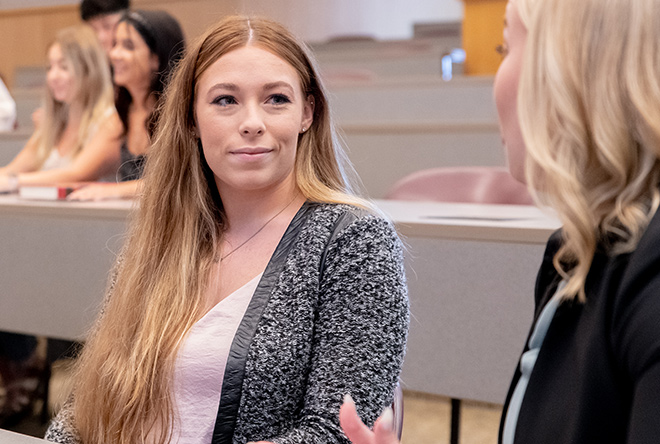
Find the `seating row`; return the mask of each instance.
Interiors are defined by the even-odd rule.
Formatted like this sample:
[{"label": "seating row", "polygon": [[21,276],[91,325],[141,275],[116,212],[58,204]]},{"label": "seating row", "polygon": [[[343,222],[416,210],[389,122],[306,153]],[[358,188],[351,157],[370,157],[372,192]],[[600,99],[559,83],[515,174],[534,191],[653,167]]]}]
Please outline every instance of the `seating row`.
[{"label": "seating row", "polygon": [[[492,77],[458,77],[448,83],[434,77],[425,76],[417,78],[396,78],[362,81],[329,81],[331,106],[351,159],[368,195],[373,198],[382,198],[395,182],[408,174],[424,168],[468,165],[491,166],[503,166],[505,162],[492,95]],[[40,90],[36,88],[22,88],[15,91],[18,113],[19,127],[25,131],[32,126],[31,113],[40,103]],[[14,136],[8,138],[2,134],[0,138],[0,160],[11,158],[22,146]]]}]

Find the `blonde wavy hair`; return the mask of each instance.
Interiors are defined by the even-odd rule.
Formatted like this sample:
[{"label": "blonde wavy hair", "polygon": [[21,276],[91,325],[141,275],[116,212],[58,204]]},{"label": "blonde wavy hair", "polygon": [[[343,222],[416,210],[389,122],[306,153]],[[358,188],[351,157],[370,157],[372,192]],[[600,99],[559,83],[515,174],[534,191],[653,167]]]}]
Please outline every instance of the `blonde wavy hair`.
[{"label": "blonde wavy hair", "polygon": [[170,390],[179,346],[192,325],[201,317],[202,301],[210,269],[226,223],[221,201],[212,173],[205,161],[195,130],[194,102],[196,84],[203,73],[224,54],[247,45],[255,45],[272,52],[291,64],[298,72],[303,91],[314,98],[314,120],[310,129],[299,136],[295,172],[299,190],[309,201],[349,203],[369,207],[367,203],[352,194],[342,161],[344,156],[334,131],[325,92],[308,49],[281,26],[269,20],[229,16],[214,26],[193,43],[178,66],[166,91],[153,142],[143,176],[144,186],[139,209],[124,248],[115,283],[103,314],[80,357],[74,392],[74,421],[84,443],[131,443],[156,438],[156,443],[171,440],[174,412]]},{"label": "blonde wavy hair", "polygon": [[[73,100],[81,104],[83,111],[75,145],[71,153],[72,158],[77,156],[83,148],[91,133],[99,123],[107,111],[114,107],[114,91],[107,57],[91,27],[86,24],[65,28],[58,32],[54,41],[49,48],[59,44],[63,57],[72,71],[76,83],[75,88],[76,94]],[[69,105],[55,100],[50,90],[46,88],[44,100],[44,114],[43,121],[35,133],[37,152],[37,164],[42,165],[58,142],[67,124],[69,115]]]},{"label": "blonde wavy hair", "polygon": [[634,251],[659,203],[660,151],[660,0],[515,0],[521,18],[528,29],[525,57],[521,74],[518,99],[519,118],[527,150],[526,176],[537,201],[555,208],[563,224],[563,244],[554,259],[555,267],[566,281],[563,298],[585,301],[585,284],[596,250],[612,255]]}]

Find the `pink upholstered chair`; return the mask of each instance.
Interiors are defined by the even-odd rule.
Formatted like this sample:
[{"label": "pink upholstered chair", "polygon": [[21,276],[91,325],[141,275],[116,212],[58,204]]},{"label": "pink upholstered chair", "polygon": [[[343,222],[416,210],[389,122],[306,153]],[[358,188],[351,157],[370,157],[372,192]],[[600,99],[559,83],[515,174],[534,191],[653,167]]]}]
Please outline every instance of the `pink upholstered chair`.
[{"label": "pink upholstered chair", "polygon": [[487,167],[471,166],[469,167],[444,167],[421,170],[413,173],[399,180],[386,195],[386,199],[424,201],[453,202],[473,203],[531,205],[533,201],[525,185],[514,179],[504,167]]}]

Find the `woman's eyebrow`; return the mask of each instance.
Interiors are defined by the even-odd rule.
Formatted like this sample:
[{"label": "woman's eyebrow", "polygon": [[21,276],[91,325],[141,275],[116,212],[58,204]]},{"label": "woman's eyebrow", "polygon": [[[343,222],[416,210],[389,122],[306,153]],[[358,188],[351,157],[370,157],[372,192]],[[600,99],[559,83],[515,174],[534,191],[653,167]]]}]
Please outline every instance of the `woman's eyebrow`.
[{"label": "woman's eyebrow", "polygon": [[284,88],[289,89],[292,93],[293,91],[293,87],[288,83],[284,81],[275,81],[277,82],[273,82],[265,84],[263,88],[265,92],[266,91],[278,88]]},{"label": "woman's eyebrow", "polygon": [[232,83],[217,83],[210,88],[209,91],[213,91],[219,89],[225,90],[232,91],[234,92],[239,90],[239,88],[236,84]]}]

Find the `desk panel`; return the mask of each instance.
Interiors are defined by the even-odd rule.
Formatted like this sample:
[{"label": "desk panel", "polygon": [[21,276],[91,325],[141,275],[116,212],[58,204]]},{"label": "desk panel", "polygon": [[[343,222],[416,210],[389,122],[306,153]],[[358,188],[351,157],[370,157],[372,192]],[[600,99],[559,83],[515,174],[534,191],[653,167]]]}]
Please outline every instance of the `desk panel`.
[{"label": "desk panel", "polygon": [[[547,238],[560,224],[534,207],[377,201],[377,205],[392,218],[408,247],[406,263],[412,314],[409,343],[402,378],[402,386],[407,389],[464,399],[501,403],[532,320],[534,281]],[[131,202],[98,203],[28,202],[5,196],[0,198],[0,227],[3,247],[0,251],[0,273],[1,293],[0,329],[70,339],[81,339],[93,321],[103,297],[109,270],[123,241]]]},{"label": "desk panel", "polygon": [[532,206],[459,204],[418,202],[377,201],[380,208],[392,218],[408,247],[406,263],[411,309],[411,325],[407,352],[401,380],[403,388],[457,398],[503,404],[509,383],[532,321],[533,313],[533,292],[536,275],[541,262],[547,239],[559,226],[558,219]]},{"label": "desk panel", "polygon": [[69,339],[81,339],[94,319],[103,296],[109,271],[122,243],[130,202],[103,208],[97,204],[81,204],[61,202],[23,202],[11,197],[3,197],[0,201],[0,231],[2,238],[2,253],[0,257],[0,275],[2,306],[0,313],[0,328],[6,330]]},{"label": "desk panel", "polygon": [[452,239],[440,239],[408,237],[409,248],[407,266],[411,311],[411,325],[407,352],[401,382],[404,389],[437,394],[460,399],[468,399],[503,404],[508,384],[523,346],[533,315],[533,291],[535,278],[545,245],[525,243],[509,243]]}]

